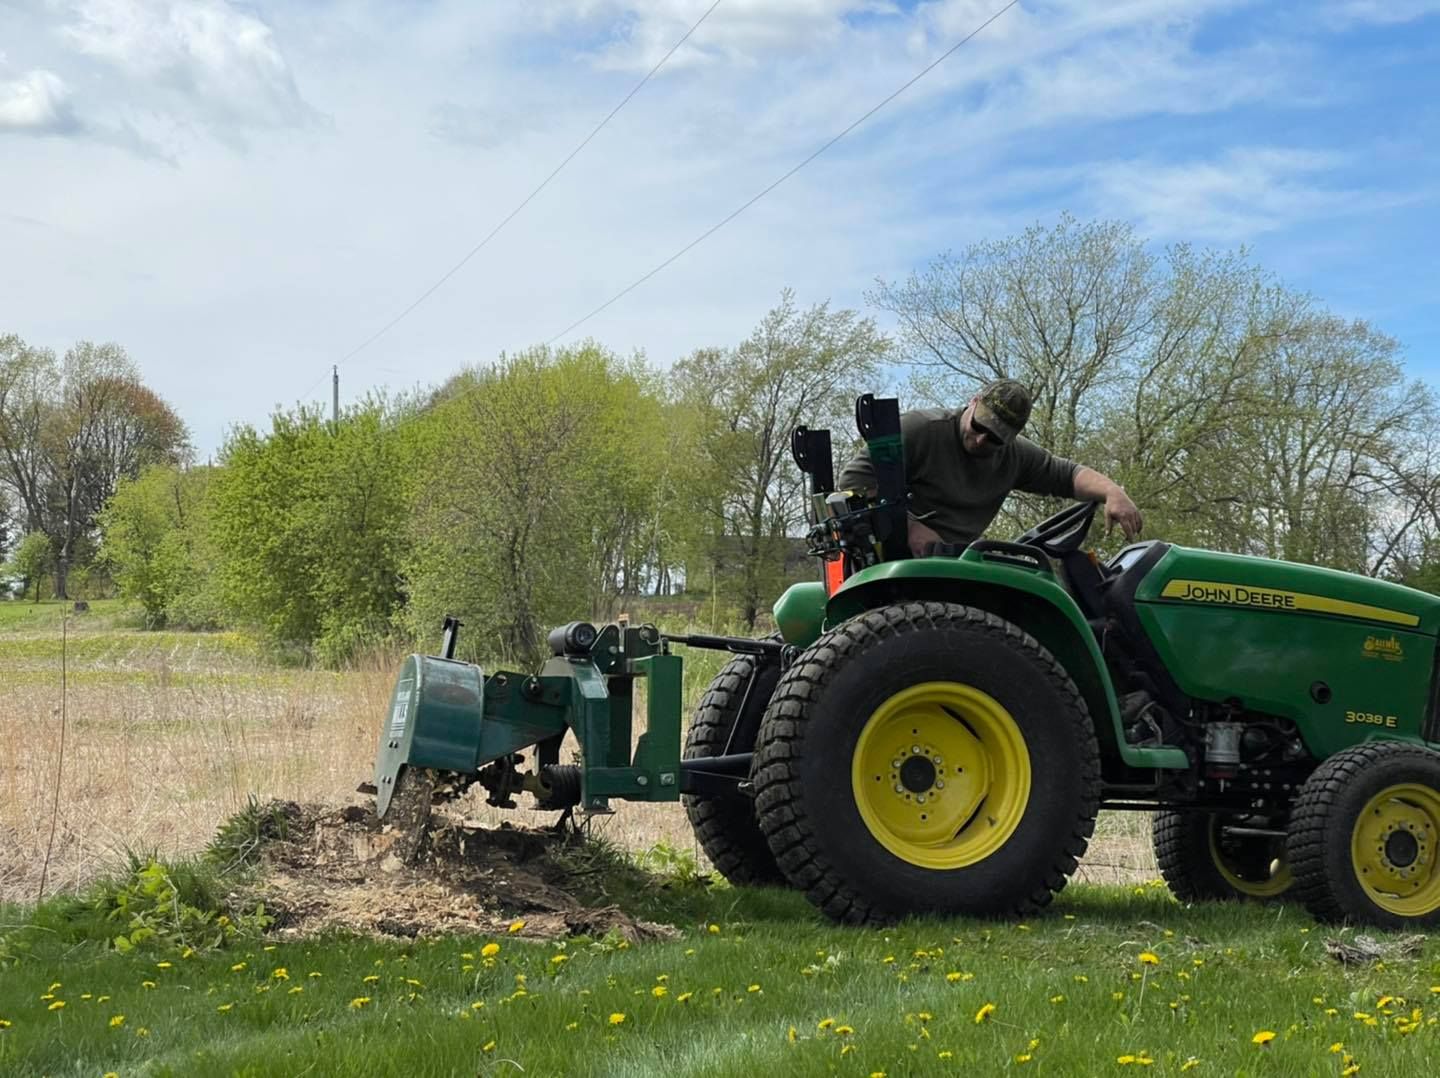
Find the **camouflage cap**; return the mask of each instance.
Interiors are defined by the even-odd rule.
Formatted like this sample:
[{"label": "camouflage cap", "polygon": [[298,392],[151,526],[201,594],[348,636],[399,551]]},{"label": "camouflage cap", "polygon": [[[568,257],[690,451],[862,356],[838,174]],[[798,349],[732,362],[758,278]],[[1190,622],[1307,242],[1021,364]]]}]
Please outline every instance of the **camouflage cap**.
[{"label": "camouflage cap", "polygon": [[1003,443],[1009,444],[1021,432],[1029,418],[1032,406],[1031,397],[1027,388],[1017,380],[1007,378],[994,381],[983,387],[977,395],[975,406],[975,418],[984,427],[999,436]]}]

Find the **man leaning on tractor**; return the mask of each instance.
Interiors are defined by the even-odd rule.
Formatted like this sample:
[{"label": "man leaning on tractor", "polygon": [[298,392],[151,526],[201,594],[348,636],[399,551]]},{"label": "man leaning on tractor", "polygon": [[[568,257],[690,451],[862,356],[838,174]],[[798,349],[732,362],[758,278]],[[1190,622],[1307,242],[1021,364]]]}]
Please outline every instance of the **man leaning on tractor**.
[{"label": "man leaning on tractor", "polygon": [[[1058,456],[1019,435],[1033,407],[1028,389],[1015,379],[1001,379],[985,385],[962,409],[916,409],[901,414],[906,479],[911,497],[908,538],[912,554],[922,557],[935,542],[965,545],[981,536],[1012,490],[1103,503],[1107,528],[1119,524],[1128,540],[1140,535],[1142,514],[1121,486],[1099,471]],[[867,449],[863,448],[843,469],[837,483],[841,490],[874,491],[875,477]]]}]

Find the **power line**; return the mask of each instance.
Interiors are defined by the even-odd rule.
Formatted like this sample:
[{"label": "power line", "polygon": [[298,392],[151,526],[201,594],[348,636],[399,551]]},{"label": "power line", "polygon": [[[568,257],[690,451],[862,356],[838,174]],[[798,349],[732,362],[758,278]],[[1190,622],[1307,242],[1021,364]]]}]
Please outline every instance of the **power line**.
[{"label": "power line", "polygon": [[[598,134],[652,78],[690,37],[719,5],[722,0],[715,0],[631,90],[545,178],[539,185],[456,263],[406,307],[379,329],[342,356],[335,364],[337,368],[372,344],[416,309],[440,288],[475,256],[549,184]],[[323,374],[300,397],[307,397],[324,379]]]},{"label": "power line", "polygon": [[808,156],[721,220],[622,290],[548,340],[551,345],[608,308],[629,293],[659,273],[752,206],[830,148],[921,79],[1020,1],[1011,0],[930,64]]}]

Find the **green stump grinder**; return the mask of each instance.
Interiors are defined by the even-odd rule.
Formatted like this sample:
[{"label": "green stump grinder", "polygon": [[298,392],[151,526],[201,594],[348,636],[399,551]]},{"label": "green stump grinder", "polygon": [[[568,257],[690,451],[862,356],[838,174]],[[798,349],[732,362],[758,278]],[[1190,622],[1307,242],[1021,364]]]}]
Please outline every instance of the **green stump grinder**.
[{"label": "green stump grinder", "polygon": [[[1179,900],[1295,900],[1317,917],[1393,928],[1440,923],[1440,717],[1436,672],[1440,598],[1394,584],[1316,567],[1143,541],[1103,561],[1083,547],[1098,506],[1074,504],[1009,541],[983,540],[913,558],[907,546],[907,498],[897,401],[862,396],[856,422],[875,466],[878,492],[869,499],[835,491],[829,432],[798,428],[791,447],[811,489],[810,551],[821,560],[824,580],[793,585],[774,606],[778,635],[762,640],[664,633],[649,625],[571,623],[549,634],[551,657],[537,673],[487,672],[453,658],[457,622],[447,622],[441,655],[406,659],[382,724],[374,784],[380,817],[423,821],[432,797],[483,785],[491,805],[510,806],[524,793],[539,807],[584,815],[609,812],[613,801],[683,801],[699,842],[716,869],[733,883],[793,886],[837,922],[884,922],[913,913],[1024,916],[1046,905],[1078,867],[1101,809],[1152,812],[1155,856]],[[682,737],[681,661],[674,644],[731,651]],[[647,682],[642,730],[631,704],[640,678]],[[567,733],[579,744],[578,764],[559,760]]]}]

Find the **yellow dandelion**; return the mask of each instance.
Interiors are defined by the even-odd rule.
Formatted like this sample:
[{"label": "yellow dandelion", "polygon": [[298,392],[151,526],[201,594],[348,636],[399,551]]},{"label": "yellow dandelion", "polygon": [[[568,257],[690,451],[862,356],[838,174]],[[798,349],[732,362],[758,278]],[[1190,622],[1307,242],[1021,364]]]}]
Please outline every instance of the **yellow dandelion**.
[{"label": "yellow dandelion", "polygon": [[109,1071],[104,1074],[101,1078],[119,1078],[118,1074],[113,1071]]},{"label": "yellow dandelion", "polygon": [[492,958],[500,952],[500,944],[493,942],[485,944],[481,951],[482,958]]},{"label": "yellow dandelion", "polygon": [[60,982],[53,982],[46,991],[52,992],[52,993],[63,987],[63,984]]},{"label": "yellow dandelion", "polygon": [[492,1039],[486,1042],[482,1047],[482,1052],[490,1052],[494,1050],[496,1046],[496,1041]]},{"label": "yellow dandelion", "polygon": [[162,970],[169,970],[174,965],[168,961],[161,961],[156,964],[156,968]]},{"label": "yellow dandelion", "polygon": [[834,1033],[838,1036],[848,1036],[854,1033],[854,1028],[848,1025],[839,1025],[834,1028]]},{"label": "yellow dandelion", "polygon": [[974,1017],[974,1024],[981,1024],[990,1018],[996,1010],[996,1005],[992,1002],[987,1002],[979,1008]]},{"label": "yellow dandelion", "polygon": [[578,1021],[573,1021],[569,1023],[568,1022],[565,1028],[569,1031],[574,1031],[578,1029],[579,1025]]},{"label": "yellow dandelion", "polygon": [[1122,991],[1115,991],[1110,994],[1113,1002],[1122,1002],[1125,997],[1125,993]]},{"label": "yellow dandelion", "polygon": [[484,1001],[474,1001],[470,1006],[470,1010],[476,1010],[483,1009],[485,1005]]},{"label": "yellow dandelion", "polygon": [[241,961],[234,964],[230,967],[231,972],[239,972],[245,970],[247,967],[247,962]]},{"label": "yellow dandelion", "polygon": [[308,978],[314,979],[318,979],[322,977],[322,974],[319,972],[311,972],[307,974]]},{"label": "yellow dandelion", "polygon": [[1183,1072],[1193,1069],[1199,1065],[1200,1061],[1197,1057],[1192,1056],[1186,1059],[1181,1065],[1179,1069]]},{"label": "yellow dandelion", "polygon": [[1143,951],[1138,956],[1138,960],[1141,964],[1149,966],[1157,966],[1161,963],[1159,956],[1149,951]]},{"label": "yellow dandelion", "polygon": [[721,930],[719,925],[711,922],[707,927],[708,934],[718,935]]},{"label": "yellow dandelion", "polygon": [[1340,1073],[1343,1078],[1349,1078],[1359,1072],[1360,1068],[1360,1064],[1355,1061],[1343,1068]]},{"label": "yellow dandelion", "polygon": [[1144,1066],[1150,1066],[1154,1064],[1155,1060],[1147,1055],[1149,1054],[1143,1052],[1136,1056],[1135,1062],[1137,1065]]},{"label": "yellow dandelion", "polygon": [[663,985],[657,985],[651,988],[651,992],[652,996],[657,999],[665,997],[668,993],[668,988]]},{"label": "yellow dandelion", "polygon": [[1275,1038],[1277,1034],[1273,1031],[1267,1030],[1262,1030],[1255,1033],[1252,1039],[1252,1043],[1262,1047],[1267,1047]]},{"label": "yellow dandelion", "polygon": [[65,1000],[55,1000],[49,1004],[47,1009],[50,1011],[56,1011],[64,1009],[66,1005]]},{"label": "yellow dandelion", "polygon": [[1029,1053],[1019,1053],[1014,1057],[1014,1061],[1018,1064],[1024,1064],[1029,1062],[1033,1059],[1033,1055]]},{"label": "yellow dandelion", "polygon": [[376,984],[381,978],[377,975],[371,974],[362,978],[362,982],[366,984]]},{"label": "yellow dandelion", "polygon": [[527,923],[524,919],[518,919],[510,923],[507,930],[509,934],[516,934],[522,931]]},{"label": "yellow dandelion", "polygon": [[817,1029],[821,1031],[827,1030],[834,1026],[835,1019],[828,1017],[821,1020],[817,1023]]},{"label": "yellow dandelion", "polygon": [[0,1030],[5,1030],[11,1028],[13,1024],[11,1021],[4,1019],[0,1019]]},{"label": "yellow dandelion", "polygon": [[288,980],[289,978],[288,970],[284,967],[278,967],[272,971],[271,976],[277,980]]},{"label": "yellow dandelion", "polygon": [[792,1044],[798,1043],[798,1029],[792,1025],[787,1029],[787,1041]]},{"label": "yellow dandelion", "polygon": [[747,987],[747,992],[752,994],[761,992],[762,990],[760,984],[757,983],[751,984]]},{"label": "yellow dandelion", "polygon": [[1329,1052],[1332,1054],[1339,1054],[1344,1051],[1344,1046],[1343,1042],[1334,1042],[1329,1047]]},{"label": "yellow dandelion", "polygon": [[233,1009],[234,1003],[227,1003],[216,1007],[218,1013],[226,1013]]},{"label": "yellow dandelion", "polygon": [[371,997],[365,996],[352,998],[349,1005],[353,1009],[361,1009],[372,1002]]},{"label": "yellow dandelion", "polygon": [[949,1050],[942,1050],[937,1053],[937,1058],[941,1060],[948,1060],[953,1058],[953,1052]]},{"label": "yellow dandelion", "polygon": [[1088,983],[1088,976],[1081,974],[1075,974],[1073,980],[1077,983],[1083,984]]},{"label": "yellow dandelion", "polygon": [[675,998],[678,1003],[687,1003],[693,996],[693,992],[689,991],[681,993]]},{"label": "yellow dandelion", "polygon": [[625,1014],[621,1012],[614,1012],[609,1015],[608,1024],[612,1026],[617,1026],[625,1022],[626,1018]]},{"label": "yellow dandelion", "polygon": [[304,989],[303,986],[298,985],[291,987],[286,994],[298,994],[303,993]]},{"label": "yellow dandelion", "polygon": [[550,958],[550,964],[558,966],[570,960],[570,956],[566,954],[556,954]]},{"label": "yellow dandelion", "polygon": [[141,1026],[136,1029],[135,1034],[138,1037],[142,1038],[149,1037],[150,1033],[149,1028]]},{"label": "yellow dandelion", "polygon": [[193,957],[196,953],[194,948],[187,946],[181,953],[180,957],[183,959],[187,959]]},{"label": "yellow dandelion", "polygon": [[850,1054],[854,1051],[854,1045],[846,1043],[842,1048],[840,1054],[842,1057]]},{"label": "yellow dandelion", "polygon": [[142,988],[147,989],[153,989],[157,986],[155,981],[146,980],[142,982]]},{"label": "yellow dandelion", "polygon": [[1134,1064],[1136,1061],[1136,1056],[1132,1054],[1125,1054],[1117,1057],[1117,1064],[1122,1066]]},{"label": "yellow dandelion", "polygon": [[108,1001],[111,997],[108,995],[100,995],[96,1000],[97,1003],[102,1003]]},{"label": "yellow dandelion", "polygon": [[80,997],[81,1001],[87,1001],[92,999],[92,994],[87,992],[88,993],[82,993]]},{"label": "yellow dandelion", "polygon": [[1062,994],[1058,994],[1049,998],[1049,1002],[1052,1004],[1060,1004],[1066,1002],[1066,996]]},{"label": "yellow dandelion", "polygon": [[463,952],[459,955],[462,960],[473,961],[475,957],[473,953]]},{"label": "yellow dandelion", "polygon": [[124,1014],[118,1014],[111,1017],[109,1021],[109,1028],[119,1028],[123,1026],[126,1020]]}]

